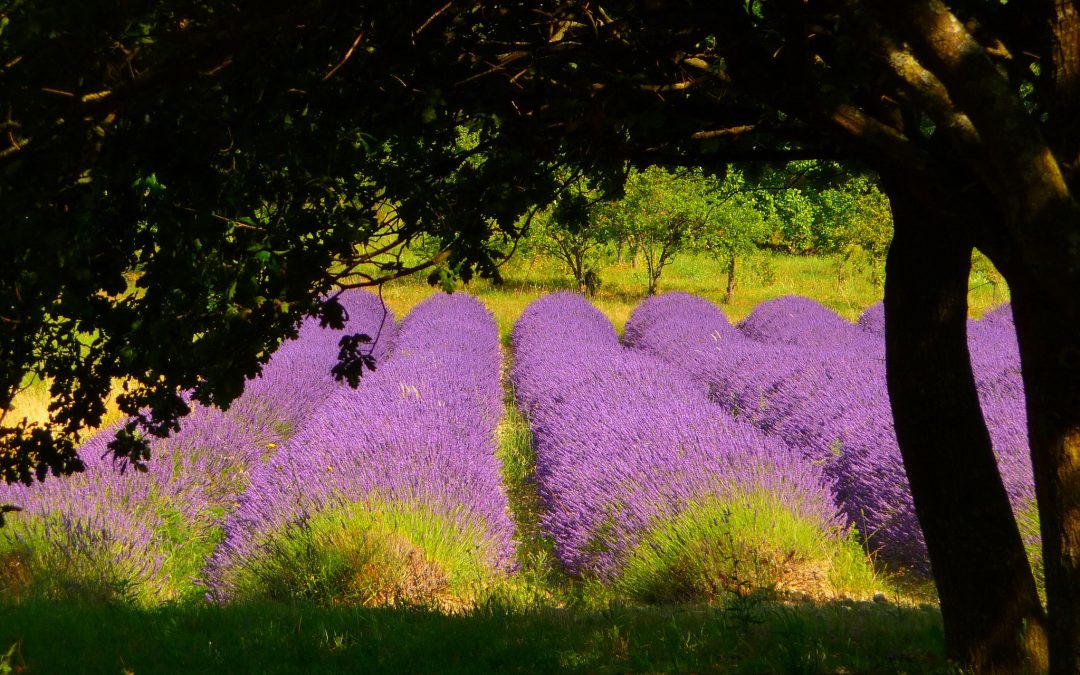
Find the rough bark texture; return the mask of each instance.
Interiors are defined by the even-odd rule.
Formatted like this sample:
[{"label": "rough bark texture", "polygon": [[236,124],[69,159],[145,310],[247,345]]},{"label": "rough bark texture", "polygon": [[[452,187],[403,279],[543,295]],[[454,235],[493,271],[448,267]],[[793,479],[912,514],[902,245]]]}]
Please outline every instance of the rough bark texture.
[{"label": "rough bark texture", "polygon": [[1051,672],[1063,674],[1080,673],[1080,302],[1074,285],[1072,293],[1051,292],[1023,277],[1009,279],[1020,344],[1041,526],[1049,617]]},{"label": "rough bark texture", "polygon": [[989,435],[981,414],[966,344],[967,286],[972,246],[949,235],[946,218],[958,216],[941,210],[924,208],[903,186],[892,184],[889,190],[896,231],[887,261],[885,303],[888,385],[897,433],[918,514],[924,532],[939,594],[950,656],[979,672],[1042,671],[1047,667],[1045,621],[1032,574],[991,447]]},{"label": "rough bark texture", "polygon": [[1049,130],[1055,152],[1063,161],[1066,178],[1072,190],[1077,190],[1080,166],[1080,126],[1075,122],[1080,116],[1080,10],[1074,0],[1044,0],[1049,10],[1046,41],[1050,47],[1050,59],[1044,65],[1048,87],[1046,104],[1051,111]]}]

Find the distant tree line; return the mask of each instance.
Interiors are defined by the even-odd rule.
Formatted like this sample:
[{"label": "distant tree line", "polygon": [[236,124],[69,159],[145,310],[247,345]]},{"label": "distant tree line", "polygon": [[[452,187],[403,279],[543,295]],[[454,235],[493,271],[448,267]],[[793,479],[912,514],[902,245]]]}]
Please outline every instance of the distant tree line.
[{"label": "distant tree line", "polygon": [[885,258],[892,233],[892,220],[887,198],[880,190],[876,177],[864,170],[829,162],[802,161],[768,169],[733,166],[719,173],[695,168],[665,168],[657,166],[631,170],[616,194],[604,194],[584,176],[573,177],[550,205],[534,215],[522,244],[556,259],[582,293],[593,294],[601,282],[604,264],[641,261],[649,295],[656,293],[663,270],[681,253],[700,253],[713,258],[726,273],[725,302],[732,302],[742,272],[763,250],[825,255],[832,259],[838,285],[851,273],[865,273],[876,286],[882,285]]}]

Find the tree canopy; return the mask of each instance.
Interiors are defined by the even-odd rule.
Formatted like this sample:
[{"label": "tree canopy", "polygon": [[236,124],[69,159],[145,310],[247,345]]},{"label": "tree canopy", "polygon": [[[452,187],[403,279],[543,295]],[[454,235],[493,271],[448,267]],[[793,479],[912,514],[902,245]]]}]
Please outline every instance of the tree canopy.
[{"label": "tree canopy", "polygon": [[[41,0],[0,2],[0,211],[6,230],[0,254],[0,402],[4,409],[29,373],[50,379],[54,403],[49,426],[1,421],[0,466],[7,481],[77,469],[78,429],[99,419],[114,379],[125,383],[119,406],[151,434],[169,431],[193,400],[226,405],[304,314],[339,322],[333,290],[414,271],[387,255],[424,233],[439,242],[437,254],[420,266],[447,274],[497,276],[497,258],[528,213],[557,194],[564,167],[577,167],[614,189],[631,164],[721,168],[731,162],[778,162],[809,158],[858,159],[881,174],[896,226],[885,279],[889,382],[896,427],[937,581],[951,654],[978,668],[1042,667],[1048,638],[1052,670],[1080,671],[1080,206],[1076,200],[1080,156],[1080,12],[1074,2],[788,0],[572,2],[411,1],[407,3],[139,1],[111,5]],[[1021,350],[1046,568],[1048,616],[1039,602],[982,423],[964,340],[966,278],[974,246],[988,255],[1010,284]],[[145,455],[133,425],[115,452],[139,461]]]}]

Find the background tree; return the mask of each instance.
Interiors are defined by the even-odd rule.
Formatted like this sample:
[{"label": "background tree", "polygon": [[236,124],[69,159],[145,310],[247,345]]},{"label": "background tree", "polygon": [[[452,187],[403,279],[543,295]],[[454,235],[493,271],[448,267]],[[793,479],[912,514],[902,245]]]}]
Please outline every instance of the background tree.
[{"label": "background tree", "polygon": [[579,291],[587,295],[594,294],[600,283],[601,254],[609,242],[610,230],[593,222],[598,196],[575,180],[548,209],[541,213],[532,226],[530,236],[537,244],[539,250],[557,259],[572,276]]},{"label": "background tree", "polygon": [[819,250],[833,255],[836,262],[837,283],[842,285],[846,270],[851,267],[866,271],[874,284],[879,287],[883,282],[884,265],[893,229],[892,217],[888,200],[879,190],[876,183],[863,173],[848,176],[842,185],[821,191],[817,197],[819,204],[816,230],[819,242]]},{"label": "background tree", "polygon": [[760,196],[752,192],[743,175],[737,170],[729,169],[722,184],[713,188],[702,224],[695,237],[695,247],[704,251],[724,266],[727,276],[724,302],[729,303],[733,301],[737,283],[737,268],[740,262],[754,257],[770,234],[770,227],[761,211]]},{"label": "background tree", "polygon": [[626,180],[623,197],[608,203],[596,210],[596,221],[598,225],[629,241],[635,251],[641,254],[646,264],[647,292],[650,296],[656,293],[659,279],[664,269],[678,253],[687,249],[694,240],[694,233],[702,227],[709,209],[709,202],[716,189],[715,183],[704,178],[700,171],[674,173],[659,167],[650,167],[643,170],[631,172]]}]

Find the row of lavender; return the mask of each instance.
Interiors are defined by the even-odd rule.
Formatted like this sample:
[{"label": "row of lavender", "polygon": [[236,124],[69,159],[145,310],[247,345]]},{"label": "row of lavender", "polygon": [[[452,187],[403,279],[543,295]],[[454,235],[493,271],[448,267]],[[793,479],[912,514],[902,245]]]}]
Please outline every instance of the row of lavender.
[{"label": "row of lavender", "polygon": [[[88,471],[75,477],[29,486],[0,486],[0,502],[15,502],[24,508],[0,535],[0,555],[20,564],[27,583],[47,583],[49,594],[122,593],[148,603],[199,590],[192,577],[204,578],[215,598],[228,595],[228,570],[256,554],[277,529],[347,500],[423,502],[430,510],[447,515],[476,535],[486,560],[503,567],[512,554],[511,528],[494,453],[493,429],[501,414],[499,335],[493,317],[473,297],[436,297],[416,307],[397,330],[393,317],[378,298],[366,293],[347,293],[341,299],[349,317],[346,330],[377,336],[371,352],[379,367],[356,391],[335,382],[329,372],[337,357],[339,335],[306,321],[297,340],[284,345],[228,411],[197,407],[174,436],[152,444],[153,458],[146,473],[124,472],[104,455],[110,430],[101,433],[82,448]],[[205,559],[221,538],[225,539],[204,571]]]},{"label": "row of lavender", "polygon": [[747,503],[762,495],[797,517],[814,524],[822,538],[843,538],[844,532],[821,470],[709,401],[704,388],[686,377],[681,369],[645,352],[623,348],[610,321],[581,296],[558,292],[530,303],[513,328],[514,363],[511,374],[517,400],[530,421],[536,445],[536,479],[545,510],[541,527],[553,541],[556,554],[571,572],[592,574],[608,581],[618,576],[647,533],[703,503]]},{"label": "row of lavender", "polygon": [[[895,438],[885,382],[882,305],[870,308],[855,326],[813,300],[790,295],[760,304],[739,326],[733,326],[718,307],[702,298],[677,292],[644,300],[627,323],[624,338],[626,345],[660,358],[682,370],[689,379],[707,388],[711,398],[772,436],[782,440],[799,455],[823,468],[831,483],[837,504],[885,560],[925,572],[927,556]],[[1016,512],[1023,517],[1033,512],[1033,483],[1026,445],[1024,408],[1018,356],[1009,310],[1006,306],[969,325],[970,348],[981,400],[1003,476]],[[1037,528],[1028,523],[1024,535],[1032,545],[1037,537]]]},{"label": "row of lavender", "polygon": [[[503,414],[500,380],[501,360],[498,331],[493,315],[474,297],[435,295],[417,306],[403,321],[398,331],[394,356],[366,378],[359,389],[338,388],[271,460],[252,470],[250,485],[225,525],[225,539],[210,562],[210,596],[221,600],[233,594],[237,571],[256,569],[283,530],[328,512],[343,515],[356,507],[443,521],[461,536],[490,569],[509,569],[514,555],[513,529],[495,452],[495,430]],[[424,553],[425,542],[412,542]]]}]

